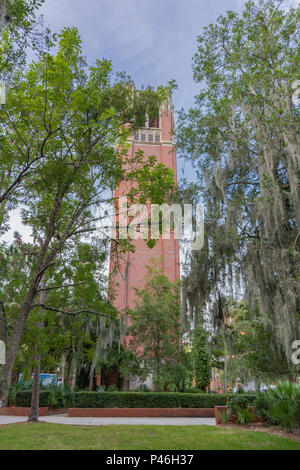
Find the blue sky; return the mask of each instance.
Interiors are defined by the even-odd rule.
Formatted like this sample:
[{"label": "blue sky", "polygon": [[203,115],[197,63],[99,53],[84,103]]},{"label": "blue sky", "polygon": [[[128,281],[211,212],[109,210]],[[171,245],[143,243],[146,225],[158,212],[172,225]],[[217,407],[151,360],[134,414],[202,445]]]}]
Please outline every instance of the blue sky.
[{"label": "blue sky", "polygon": [[84,0],[47,0],[43,9],[45,22],[55,31],[59,31],[63,26],[73,25],[78,27],[82,36],[84,52],[90,62],[103,57],[111,59],[116,71],[126,71],[134,80],[137,86],[166,84],[170,79],[175,79],[179,85],[174,97],[174,102],[177,109],[182,106],[187,107],[193,104],[193,97],[197,91],[192,79],[192,57],[196,50],[196,36],[201,33],[202,27],[216,20],[217,16],[229,9],[238,8],[238,0],[232,0],[174,0]]},{"label": "blue sky", "polygon": [[78,27],[82,36],[84,52],[90,62],[103,57],[111,59],[116,71],[126,71],[135,81],[137,86],[166,84],[170,79],[175,79],[179,85],[174,97],[174,103],[176,108],[192,106],[193,97],[197,92],[197,88],[193,82],[191,69],[192,57],[196,50],[196,38],[204,26],[215,21],[219,15],[229,9],[240,9],[240,1],[236,0],[175,0],[84,0],[47,0],[43,10],[45,22],[54,30],[58,31],[65,25],[74,25]]},{"label": "blue sky", "polygon": [[[170,79],[175,79],[179,85],[174,97],[174,103],[176,108],[192,106],[193,102],[193,97],[197,92],[197,87],[193,82],[191,65],[193,56],[196,51],[196,39],[204,26],[216,21],[218,16],[228,10],[240,10],[245,2],[240,0],[86,0],[47,0],[42,10],[46,24],[50,24],[51,30],[58,31],[66,25],[73,25],[78,27],[82,36],[84,52],[90,62],[103,57],[111,59],[116,71],[126,71],[134,80],[137,86],[166,84]],[[288,5],[298,0],[284,0],[284,4]]]},{"label": "blue sky", "polygon": [[[199,90],[192,77],[192,58],[196,50],[196,39],[204,26],[216,21],[217,17],[228,10],[241,10],[245,1],[240,0],[86,0],[46,0],[42,10],[45,22],[57,33],[64,26],[77,26],[82,36],[84,53],[90,63],[100,58],[111,59],[115,71],[126,71],[134,80],[137,87],[149,84],[153,86],[164,85],[171,79],[175,79],[179,87],[174,94],[173,99],[176,110],[192,106],[194,97]],[[298,0],[284,0],[284,5],[296,4]],[[180,174],[183,170],[184,162],[179,162]],[[191,173],[190,169],[185,173]]]}]

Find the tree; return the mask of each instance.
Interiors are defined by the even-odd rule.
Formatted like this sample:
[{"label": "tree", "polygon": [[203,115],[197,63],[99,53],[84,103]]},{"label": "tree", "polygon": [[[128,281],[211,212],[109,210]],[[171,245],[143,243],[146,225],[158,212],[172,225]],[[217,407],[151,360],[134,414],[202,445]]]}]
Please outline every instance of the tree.
[{"label": "tree", "polygon": [[[47,272],[45,279],[41,283],[37,300],[38,304],[31,312],[27,320],[21,339],[13,371],[16,379],[20,371],[30,379],[32,371],[36,371],[41,363],[44,370],[56,373],[65,356],[66,362],[66,382],[72,382],[72,387],[75,387],[77,374],[80,370],[82,363],[88,362],[87,351],[93,352],[99,336],[102,340],[101,347],[106,347],[103,343],[103,329],[99,328],[100,319],[104,317],[113,327],[115,323],[116,312],[107,300],[106,283],[103,273],[107,250],[108,240],[103,240],[102,243],[90,243],[79,242],[70,250],[57,259],[56,266]],[[2,258],[0,264],[0,295],[6,306],[6,316],[8,323],[7,345],[15,328],[16,314],[26,290],[26,280],[30,263],[30,252],[31,244],[20,245],[21,251],[16,241],[15,245],[6,249],[7,256]],[[35,413],[37,409],[38,390],[35,394]],[[34,385],[39,386],[39,378],[36,378]],[[38,419],[36,413],[32,419]]]},{"label": "tree", "polygon": [[43,27],[42,19],[37,16],[39,8],[44,4],[44,0],[0,0],[0,78],[7,81],[8,87],[13,78],[13,74],[21,67],[25,65],[28,51],[41,51],[51,45],[52,41],[52,36],[48,28]]},{"label": "tree", "polygon": [[195,361],[194,367],[195,369],[195,379],[197,388],[204,392],[207,391],[210,384],[210,363],[209,356],[206,345],[206,337],[205,333],[201,324],[199,324],[196,334],[195,349],[194,357]]},{"label": "tree", "polygon": [[[266,382],[276,380],[283,377],[289,377],[291,372],[290,366],[287,360],[282,346],[278,345],[274,337],[274,331],[271,325],[265,325],[258,309],[254,310],[248,308],[246,301],[237,301],[223,298],[219,304],[211,306],[211,314],[215,321],[211,326],[212,332],[208,345],[213,359],[213,366],[223,370],[224,391],[227,391],[227,383],[234,385],[238,378],[244,383],[248,383],[254,380],[258,389],[261,381]],[[221,317],[218,322],[217,312],[224,309]]]},{"label": "tree", "polygon": [[[1,85],[5,84],[5,92],[8,90],[20,68],[24,66],[26,62],[27,52],[31,49],[37,51],[47,50],[52,45],[52,37],[49,30],[43,27],[42,23],[37,17],[37,12],[44,0],[0,0],[0,79]],[[0,233],[3,234],[3,221],[5,221],[8,208],[8,203],[12,193],[17,191],[20,183],[25,175],[26,171],[19,165],[18,171],[10,173],[11,168],[12,170],[11,162],[7,161],[2,152],[2,147],[4,144],[2,133],[0,129],[0,144],[1,149],[0,168],[1,173],[0,194]],[[2,298],[0,301],[1,308],[0,313],[0,336],[2,341],[6,344],[6,326],[7,322],[4,304]],[[6,123],[2,121],[3,116],[1,112],[0,121],[0,128]],[[1,366],[0,368],[0,391],[2,381]]]},{"label": "tree", "polygon": [[180,313],[179,290],[178,283],[173,283],[156,267],[148,267],[148,276],[144,289],[135,289],[136,295],[136,309],[129,312],[131,323],[131,327],[129,331],[129,345],[130,349],[136,352],[141,361],[143,372],[147,371],[147,375],[152,374],[154,383],[157,390],[165,385],[165,369],[168,369],[168,365],[180,363]]},{"label": "tree", "polygon": [[253,313],[258,303],[263,323],[273,329],[272,337],[278,349],[283,348],[288,362],[291,357],[293,340],[299,338],[300,272],[300,177],[299,110],[293,102],[293,83],[299,76],[299,26],[300,8],[285,11],[280,8],[281,2],[271,0],[248,1],[241,15],[231,11],[206,28],[198,40],[198,47],[193,66],[195,79],[202,87],[194,108],[182,114],[178,134],[178,145],[187,157],[192,159],[199,173],[198,188],[206,206],[205,237],[204,249],[192,254],[191,269],[185,285],[190,304],[199,303],[201,308],[208,300],[216,302],[230,291],[231,297],[244,296]]},{"label": "tree", "polygon": [[[101,204],[112,203],[111,190],[123,180],[134,181],[134,188],[129,197],[136,202],[141,196],[161,204],[173,183],[172,171],[157,163],[153,157],[146,158],[140,153],[130,158],[127,154],[127,138],[134,129],[141,126],[144,112],[152,115],[166,95],[167,89],[161,88],[156,92],[148,88],[143,91],[136,91],[128,77],[122,75],[113,80],[110,61],[104,59],[88,69],[81,55],[81,39],[76,28],[65,28],[59,36],[57,55],[43,54],[39,61],[32,63],[9,90],[7,104],[1,111],[1,163],[9,165],[3,179],[7,183],[21,163],[28,161],[33,163],[27,176],[18,187],[18,198],[22,203],[22,218],[24,223],[32,229],[34,242],[29,244],[25,259],[27,272],[22,287],[23,295],[15,311],[14,322],[9,341],[5,371],[5,382],[9,384],[14,364],[26,322],[33,309],[50,307],[39,302],[41,279],[53,271],[81,240],[83,236],[93,233],[97,234],[97,222],[102,218],[96,215],[96,210]],[[24,251],[23,237],[17,237],[18,244]],[[63,287],[50,284],[47,288],[58,289]]]},{"label": "tree", "polygon": [[232,326],[235,338],[233,348],[234,359],[238,360],[243,364],[243,368],[257,381],[278,380],[278,378],[289,377],[290,373],[290,367],[285,355],[283,347],[277,345],[274,339],[274,330],[269,326],[264,324],[259,311],[249,313],[246,302],[239,302],[232,310]]}]

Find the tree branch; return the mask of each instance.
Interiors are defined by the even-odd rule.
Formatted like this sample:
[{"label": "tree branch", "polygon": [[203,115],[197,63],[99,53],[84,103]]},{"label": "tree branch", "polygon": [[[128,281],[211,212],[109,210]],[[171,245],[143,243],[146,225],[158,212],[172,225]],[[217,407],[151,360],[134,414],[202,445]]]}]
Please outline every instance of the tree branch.
[{"label": "tree branch", "polygon": [[73,287],[86,284],[87,283],[81,282],[73,284],[69,284],[58,286],[51,286],[41,289],[37,290],[37,293],[57,289],[65,288],[69,287]]},{"label": "tree branch", "polygon": [[39,307],[44,309],[47,310],[55,312],[72,316],[74,316],[78,315],[82,313],[95,314],[93,315],[103,316],[111,318],[112,317],[110,314],[106,314],[93,311],[89,310],[82,310],[75,312],[69,312],[64,310],[58,309],[48,306],[45,305],[41,303],[42,304],[34,304],[32,307],[32,309]]}]

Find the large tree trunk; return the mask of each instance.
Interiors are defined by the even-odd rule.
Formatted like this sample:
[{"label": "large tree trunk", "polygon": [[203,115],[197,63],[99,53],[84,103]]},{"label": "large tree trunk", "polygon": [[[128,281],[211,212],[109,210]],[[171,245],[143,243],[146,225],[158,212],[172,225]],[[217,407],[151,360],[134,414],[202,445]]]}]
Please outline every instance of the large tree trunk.
[{"label": "large tree trunk", "polygon": [[[12,372],[20,343],[24,330],[25,324],[29,314],[32,308],[37,291],[39,288],[43,274],[42,273],[45,269],[42,263],[39,263],[36,269],[36,272],[32,281],[31,285],[28,290],[25,300],[21,307],[20,312],[15,325],[12,337],[7,354],[6,365],[4,371],[4,379],[6,384],[10,385],[12,376]],[[7,400],[7,395],[5,398],[5,403]],[[0,392],[1,395],[1,389]]]},{"label": "large tree trunk", "polygon": [[[11,383],[12,373],[20,342],[24,329],[25,323],[31,309],[33,300],[35,296],[35,289],[30,289],[30,290],[22,307],[14,328],[13,335],[7,352],[6,359],[6,364],[4,368],[4,383],[9,386]],[[7,394],[5,394],[4,401],[5,405],[7,402]],[[1,391],[0,389],[0,394],[3,393],[3,387]]]},{"label": "large tree trunk", "polygon": [[[20,342],[24,329],[25,322],[27,317],[30,310],[30,308],[28,305],[25,311],[20,314],[17,320],[14,330],[13,336],[10,342],[10,345],[7,353],[6,360],[6,364],[4,368],[4,384],[9,385],[11,384],[12,376],[13,369],[18,350]],[[8,404],[7,403],[7,394],[5,394],[4,399],[4,405]],[[3,387],[1,391],[0,389],[0,394],[3,393]]]},{"label": "large tree trunk", "polygon": [[72,368],[71,383],[71,387],[72,391],[74,391],[76,387],[77,369],[77,360],[75,347],[73,345],[72,352],[73,350],[72,364]]},{"label": "large tree trunk", "polygon": [[[35,359],[37,364],[35,368],[34,373],[32,388],[31,409],[28,421],[37,422],[39,417],[40,381],[40,375],[41,355],[38,350],[38,345],[36,345],[36,357]],[[43,290],[40,294],[39,298],[41,303],[43,303],[45,299],[45,290]],[[46,285],[43,278],[41,281],[41,289],[45,289]],[[41,329],[43,328],[43,322],[39,320],[38,324],[38,328]]]},{"label": "large tree trunk", "polygon": [[40,370],[41,356],[38,352],[37,346],[36,348],[37,352],[35,360],[36,360],[37,364],[37,365],[34,370],[32,389],[31,407],[30,414],[28,420],[29,421],[33,422],[37,422],[39,417],[39,408],[40,386]]},{"label": "large tree trunk", "polygon": [[93,389],[94,378],[94,374],[91,370],[90,372],[89,385],[89,391],[92,391]]},{"label": "large tree trunk", "polygon": [[102,382],[102,372],[101,368],[99,368],[96,376],[96,383],[97,389],[101,386]]}]

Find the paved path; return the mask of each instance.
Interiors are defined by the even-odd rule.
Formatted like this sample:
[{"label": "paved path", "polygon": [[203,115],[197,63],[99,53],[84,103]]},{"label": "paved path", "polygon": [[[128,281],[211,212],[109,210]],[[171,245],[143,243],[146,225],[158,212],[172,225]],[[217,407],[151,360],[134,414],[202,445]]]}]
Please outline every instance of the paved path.
[{"label": "paved path", "polygon": [[0,415],[0,425],[7,424],[17,423],[22,422],[26,422],[28,418],[26,417],[12,416]]},{"label": "paved path", "polygon": [[[117,424],[115,425],[180,425],[206,425],[215,426],[215,418],[139,418],[124,418],[120,417],[104,418],[89,418],[69,417],[66,415],[53,415],[51,416],[46,416],[40,417],[40,421],[51,423],[93,426]],[[0,425],[27,421],[27,417],[0,416]]]}]

